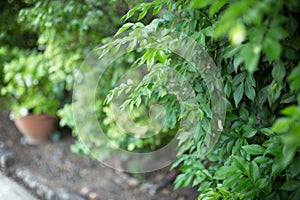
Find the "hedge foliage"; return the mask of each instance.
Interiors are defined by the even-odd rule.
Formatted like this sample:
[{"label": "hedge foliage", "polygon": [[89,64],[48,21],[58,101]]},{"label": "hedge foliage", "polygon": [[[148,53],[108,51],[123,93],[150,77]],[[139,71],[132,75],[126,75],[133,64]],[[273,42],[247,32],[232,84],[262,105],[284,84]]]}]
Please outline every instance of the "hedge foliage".
[{"label": "hedge foliage", "polygon": [[[133,44],[134,37],[139,37],[147,27],[152,26],[171,29],[182,33],[195,39],[212,57],[221,73],[227,100],[227,111],[224,129],[214,149],[205,157],[201,157],[201,148],[198,144],[203,142],[207,124],[211,116],[210,103],[203,85],[203,81],[198,74],[193,74],[193,78],[189,80],[195,89],[200,108],[203,112],[203,116],[199,123],[199,133],[191,133],[179,136],[178,159],[172,166],[180,168],[181,174],[176,177],[175,188],[189,186],[197,186],[199,191],[199,199],[298,199],[300,194],[300,159],[299,155],[300,121],[300,102],[299,23],[299,2],[295,1],[250,0],[238,1],[217,0],[187,1],[154,0],[154,1],[142,3],[131,9],[122,19],[131,21],[124,24],[118,33],[128,30],[135,33],[130,37]],[[139,64],[147,63],[149,70],[154,77],[157,64],[169,64],[171,59],[172,66],[184,75],[188,75],[189,64],[182,60],[176,59],[168,52],[161,52],[149,47],[139,59]],[[149,12],[153,14],[160,14],[149,24],[144,25],[139,22],[132,22],[131,17],[137,15],[139,21]],[[174,118],[179,122],[182,114],[180,110],[172,109],[174,105],[166,106],[169,121]],[[147,92],[137,92],[130,101],[137,107],[136,99]],[[146,84],[137,91],[155,91]],[[156,84],[148,77],[147,83]],[[167,104],[174,104],[171,100]]]}]

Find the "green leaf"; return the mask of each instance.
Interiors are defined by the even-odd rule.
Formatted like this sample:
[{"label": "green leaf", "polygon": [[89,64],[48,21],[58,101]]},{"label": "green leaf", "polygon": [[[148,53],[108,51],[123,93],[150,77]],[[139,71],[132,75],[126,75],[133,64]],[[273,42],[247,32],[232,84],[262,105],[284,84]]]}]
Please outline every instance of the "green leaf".
[{"label": "green leaf", "polygon": [[260,171],[258,165],[257,166],[256,162],[252,161],[249,166],[249,175],[251,179],[255,182],[256,182],[260,175]]},{"label": "green leaf", "polygon": [[207,104],[200,104],[200,106],[199,106],[202,111],[204,111],[204,112],[208,118],[211,118],[212,116],[212,112],[210,108]]},{"label": "green leaf", "polygon": [[263,47],[264,51],[271,60],[278,60],[281,54],[282,49],[281,45],[278,41],[273,39],[269,37],[266,37],[266,38],[263,43]]},{"label": "green leaf", "polygon": [[261,132],[265,135],[267,136],[271,136],[275,134],[274,133],[273,130],[272,132],[270,128],[264,128],[260,129],[260,131]]},{"label": "green leaf", "polygon": [[296,189],[298,190],[293,191],[291,195],[287,198],[289,198],[289,200],[299,200],[300,193],[300,189]]},{"label": "green leaf", "polygon": [[244,85],[242,82],[236,89],[234,92],[234,99],[236,107],[237,107],[243,96],[244,90]]},{"label": "green leaf", "polygon": [[134,25],[134,23],[127,23],[125,24],[119,29],[115,35],[118,35],[125,31]]},{"label": "green leaf", "polygon": [[247,169],[249,165],[249,163],[242,157],[236,156],[232,156],[232,160],[235,166],[239,169],[244,173],[247,174]]},{"label": "green leaf", "polygon": [[232,188],[233,192],[236,192],[241,193],[247,185],[251,184],[249,179],[244,177],[243,177],[239,179],[238,184],[234,187]]},{"label": "green leaf", "polygon": [[300,181],[296,180],[289,180],[280,187],[281,190],[289,191],[293,191],[299,188],[300,188]]},{"label": "green leaf", "polygon": [[194,111],[190,111],[189,115],[188,116],[189,121],[192,122],[194,121],[195,117],[195,112]]},{"label": "green leaf", "polygon": [[169,11],[165,11],[163,17],[166,21],[174,21],[177,17],[175,14]]},{"label": "green leaf", "polygon": [[140,9],[140,6],[137,6],[129,10],[126,14],[127,15],[124,15],[121,19],[121,20],[125,20],[125,21],[134,15],[135,12]]},{"label": "green leaf", "polygon": [[274,160],[274,162],[272,166],[272,168],[271,177],[277,176],[275,175],[279,173],[284,169],[284,166],[283,166],[281,161],[277,159],[278,160]]},{"label": "green leaf", "polygon": [[196,29],[197,24],[197,20],[196,19],[192,19],[189,23],[189,32],[190,32],[194,33]]},{"label": "green leaf", "polygon": [[245,121],[247,121],[249,117],[249,113],[247,109],[243,107],[242,106],[239,110],[240,118],[244,120]]},{"label": "green leaf", "polygon": [[227,0],[220,0],[215,2],[210,6],[209,11],[209,16],[211,17],[223,7],[227,2]]},{"label": "green leaf", "polygon": [[262,164],[267,164],[265,163],[270,162],[271,159],[269,157],[263,156],[257,156],[254,160],[253,158],[254,163],[255,161],[256,163],[261,165]]},{"label": "green leaf", "polygon": [[251,78],[250,80],[247,76],[245,83],[245,86],[244,91],[245,89],[245,94],[250,100],[254,101],[254,99],[256,95],[256,93],[254,87],[252,85]]},{"label": "green leaf", "polygon": [[258,44],[254,44],[248,43],[243,46],[241,50],[240,55],[242,59],[245,63],[245,68],[251,73],[252,73],[256,70],[257,66],[260,56],[261,46]]},{"label": "green leaf", "polygon": [[268,179],[264,178],[260,178],[256,183],[256,185],[259,189],[263,189],[265,187],[269,184],[268,181]]},{"label": "green leaf", "polygon": [[240,73],[236,75],[232,81],[232,85],[235,86],[236,86],[244,82],[246,75],[245,77],[245,73]]},{"label": "green leaf", "polygon": [[294,159],[290,166],[290,170],[292,177],[293,178],[299,175],[300,171],[300,166],[299,168],[300,164],[300,158],[299,156],[295,159]]},{"label": "green leaf", "polygon": [[244,132],[243,131],[243,136],[247,138],[250,138],[254,136],[257,132],[257,130],[255,129],[251,128],[249,129]]},{"label": "green leaf", "polygon": [[154,15],[158,14],[161,10],[162,8],[162,4],[159,4],[155,6],[154,5],[153,14]]},{"label": "green leaf", "polygon": [[261,146],[256,144],[251,144],[253,145],[247,145],[242,147],[245,151],[251,155],[259,155],[264,153],[265,149],[265,148]]},{"label": "green leaf", "polygon": [[231,176],[231,175],[235,174],[239,172],[239,169],[236,168],[232,166],[223,166],[219,168],[216,172],[214,176],[214,179],[221,180]]},{"label": "green leaf", "polygon": [[242,176],[241,171],[235,171],[237,172],[239,173],[235,173],[229,177],[223,180],[223,185],[226,187],[231,187],[235,186],[238,182],[238,181]]},{"label": "green leaf", "polygon": [[281,109],[281,113],[287,116],[293,117],[294,115],[296,116],[300,116],[300,107],[294,105],[290,105],[292,106],[289,106],[285,108],[282,110]]},{"label": "green leaf", "polygon": [[289,145],[291,146],[285,145],[283,147],[282,153],[282,157],[281,161],[284,168],[289,164],[290,164],[290,163],[294,157],[294,156],[296,152],[298,144],[297,146]]},{"label": "green leaf", "polygon": [[211,3],[211,0],[193,0],[192,2],[191,0],[190,7],[191,8],[202,8],[206,6]]},{"label": "green leaf", "polygon": [[139,15],[138,17],[138,21],[139,21],[144,18],[147,13],[147,12],[150,7],[150,5],[145,5],[144,7],[143,5],[143,10],[142,11]]},{"label": "green leaf", "polygon": [[272,76],[276,82],[281,83],[286,74],[286,70],[285,67],[282,62],[276,62],[273,68],[272,72]]},{"label": "green leaf", "polygon": [[292,122],[293,121],[289,118],[279,118],[279,120],[278,118],[272,127],[272,129],[270,130],[280,133],[286,132],[289,128]]},{"label": "green leaf", "polygon": [[230,97],[231,93],[231,87],[230,83],[227,82],[225,85],[224,89],[227,97]]}]

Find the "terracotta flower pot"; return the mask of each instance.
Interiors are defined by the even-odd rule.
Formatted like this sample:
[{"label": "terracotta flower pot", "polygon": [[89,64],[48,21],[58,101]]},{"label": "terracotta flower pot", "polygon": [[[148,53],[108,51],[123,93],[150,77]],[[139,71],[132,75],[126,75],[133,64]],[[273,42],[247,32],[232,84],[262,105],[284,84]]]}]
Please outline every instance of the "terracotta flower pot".
[{"label": "terracotta flower pot", "polygon": [[19,130],[25,137],[24,138],[26,143],[35,144],[39,144],[44,142],[49,139],[49,138],[51,134],[55,129],[54,123],[58,121],[58,117],[49,116],[45,114],[37,115],[30,114],[28,115],[23,117],[17,118],[14,120],[16,126]]}]

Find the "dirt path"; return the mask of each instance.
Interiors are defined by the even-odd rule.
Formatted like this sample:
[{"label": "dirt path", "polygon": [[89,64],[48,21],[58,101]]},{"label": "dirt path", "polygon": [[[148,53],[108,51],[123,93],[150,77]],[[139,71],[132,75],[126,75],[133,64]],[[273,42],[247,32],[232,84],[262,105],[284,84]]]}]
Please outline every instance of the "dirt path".
[{"label": "dirt path", "polygon": [[173,200],[177,199],[182,200],[189,200],[196,199],[196,194],[195,190],[190,188],[182,190],[172,191],[172,185],[168,184],[157,191],[155,190],[158,182],[168,175],[168,169],[164,169],[159,171],[146,174],[139,174],[134,177],[129,174],[117,172],[93,160],[86,156],[79,157],[70,151],[70,145],[75,141],[69,134],[61,140],[57,142],[48,142],[43,145],[37,146],[22,145],[20,141],[21,135],[16,129],[12,121],[8,119],[8,112],[1,111],[0,114],[0,146],[1,166],[2,170],[15,179],[22,183],[33,191],[39,199],[74,199],[125,200]]}]

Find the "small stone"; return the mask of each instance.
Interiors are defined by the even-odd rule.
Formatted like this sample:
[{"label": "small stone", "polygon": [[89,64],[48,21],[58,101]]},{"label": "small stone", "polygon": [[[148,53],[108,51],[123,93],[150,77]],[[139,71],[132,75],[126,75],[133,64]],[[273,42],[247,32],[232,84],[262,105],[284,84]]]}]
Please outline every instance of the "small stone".
[{"label": "small stone", "polygon": [[86,187],[82,187],[80,191],[80,194],[85,195],[89,192],[89,189]]},{"label": "small stone", "polygon": [[132,187],[137,187],[135,186],[139,185],[139,181],[135,178],[129,178],[127,181],[128,185]]},{"label": "small stone", "polygon": [[97,194],[94,192],[93,192],[89,194],[89,198],[92,199],[96,199],[97,198]]}]

